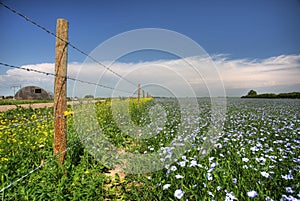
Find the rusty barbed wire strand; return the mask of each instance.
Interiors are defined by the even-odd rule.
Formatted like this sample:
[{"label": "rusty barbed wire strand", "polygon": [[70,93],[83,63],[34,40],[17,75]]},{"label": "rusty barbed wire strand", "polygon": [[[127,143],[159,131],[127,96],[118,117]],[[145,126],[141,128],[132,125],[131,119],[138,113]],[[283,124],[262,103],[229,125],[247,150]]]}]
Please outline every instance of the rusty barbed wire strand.
[{"label": "rusty barbed wire strand", "polygon": [[30,68],[29,68],[18,66],[13,65],[1,62],[0,61],[0,65],[11,68],[18,69],[30,72],[33,72],[49,76],[50,75],[55,77],[59,77],[68,79],[69,80],[76,81],[87,84],[98,86],[100,87],[109,89],[121,92],[124,92],[130,94],[135,94],[135,92],[131,92],[119,89],[116,89],[112,87],[101,84],[96,83],[88,81],[82,80],[68,76],[61,76],[54,73],[51,73],[38,70]]},{"label": "rusty barbed wire strand", "polygon": [[[16,184],[18,182],[22,180],[38,170],[39,170],[45,165],[51,162],[55,159],[56,159],[61,155],[65,153],[73,148],[77,146],[81,143],[87,140],[90,140],[90,137],[94,136],[92,135],[97,135],[99,133],[94,133],[91,135],[86,137],[85,139],[80,140],[74,144],[66,148],[65,150],[50,157],[50,159],[49,159],[30,171],[26,174],[25,174],[16,180],[10,183],[6,186],[1,189],[0,188],[0,193],[4,192],[5,190],[10,188]],[[104,129],[108,127],[108,126],[105,127],[101,129]]]},{"label": "rusty barbed wire strand", "polygon": [[90,59],[110,72],[116,76],[122,79],[135,86],[137,86],[137,84],[125,78],[121,75],[105,65],[96,59],[74,45],[70,42],[65,40],[62,38],[58,36],[53,32],[41,25],[31,19],[23,14],[12,8],[0,1],[0,5],[1,5],[12,12],[21,17],[27,21],[31,23],[37,27],[41,29],[47,33],[61,40],[69,45],[69,46]]}]

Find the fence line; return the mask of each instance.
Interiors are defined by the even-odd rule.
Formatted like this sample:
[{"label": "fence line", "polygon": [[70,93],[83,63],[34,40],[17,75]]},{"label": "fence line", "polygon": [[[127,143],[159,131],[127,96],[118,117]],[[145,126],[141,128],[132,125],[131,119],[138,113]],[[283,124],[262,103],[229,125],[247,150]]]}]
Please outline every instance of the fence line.
[{"label": "fence line", "polygon": [[130,94],[134,94],[137,92],[131,92],[119,89],[116,89],[112,87],[96,83],[88,81],[82,80],[68,76],[61,76],[57,74],[53,73],[47,72],[42,71],[30,68],[27,68],[13,65],[1,62],[0,61],[0,65],[11,68],[18,69],[30,72],[33,72],[49,76],[50,75],[55,77],[59,77],[69,79],[67,80],[77,81],[86,84],[88,84],[105,88],[121,92],[124,92]]},{"label": "fence line", "polygon": [[[61,118],[61,116],[57,116],[55,117],[51,117],[50,119],[50,117],[34,120],[36,121],[27,122],[22,124],[20,123],[15,123],[14,125],[4,128],[0,129],[0,131],[3,131],[8,130],[12,128],[15,128],[21,126],[27,126],[27,125],[36,123],[41,122],[47,120],[47,121],[50,120],[55,120],[57,118]],[[75,112],[69,112],[71,113],[66,112],[64,116],[64,117],[68,117],[67,116],[79,113],[82,113],[94,111],[93,109],[87,109],[83,110],[79,110]],[[108,127],[109,126],[102,128],[104,129]],[[109,106],[103,106],[106,107],[111,107]]]},{"label": "fence line", "polygon": [[[4,128],[0,128],[0,131],[9,130],[7,129],[15,128],[20,126],[24,126],[28,125],[33,124],[44,121],[55,120],[57,118],[61,118],[61,116],[58,116],[54,117],[48,117],[37,119],[33,121],[21,123],[15,123],[12,125]],[[70,114],[65,114],[65,116],[71,115],[79,113],[90,112],[95,110],[92,109],[87,109],[83,110],[79,110],[75,112],[71,112]],[[101,106],[104,107],[111,107],[109,106]]]},{"label": "fence line", "polygon": [[53,120],[53,118],[46,117],[48,118],[37,119],[33,121],[22,123],[15,123],[12,125],[8,127],[2,128],[0,128],[0,131],[9,130],[7,129],[15,128],[20,126],[24,126],[28,125],[33,124],[44,121]]},{"label": "fence line", "polygon": [[[98,134],[99,133],[93,133],[92,135],[88,136],[84,139],[80,140],[76,143],[66,148],[65,150],[50,157],[50,159],[49,159],[37,167],[30,171],[26,174],[14,181],[9,184],[5,187],[0,190],[0,193],[4,192],[7,188],[8,189],[14,185],[18,182],[27,177],[33,173],[40,169],[45,165],[49,163],[53,160],[58,158],[60,155],[65,153],[78,145],[83,142],[90,139],[90,137],[91,137]],[[109,127],[109,125],[107,125],[100,129],[105,129]]]},{"label": "fence line", "polygon": [[37,27],[41,29],[47,33],[59,39],[68,44],[68,46],[69,46],[77,51],[90,59],[110,72],[116,76],[126,81],[134,86],[137,86],[137,84],[127,79],[118,73],[114,71],[110,68],[105,65],[96,59],[74,45],[70,42],[63,39],[64,38],[59,37],[53,32],[41,25],[31,19],[23,14],[8,6],[2,2],[0,2],[0,6],[1,5],[9,10],[14,13],[21,17],[27,21],[31,23]]},{"label": "fence line", "polygon": [[28,176],[34,172],[40,169],[43,165],[41,163],[41,165],[37,167],[21,177],[15,181],[10,183],[10,184],[0,190],[0,193],[4,192],[5,190],[11,187],[16,183],[20,181]]},{"label": "fence line", "polygon": [[[19,16],[32,24],[47,33],[64,42],[69,46],[75,50],[82,54],[114,75],[122,79],[136,87],[137,84],[127,79],[88,54],[77,47],[70,42],[58,36],[53,32],[23,14],[12,8],[0,1],[0,5],[1,5],[15,14]],[[6,63],[0,62],[0,65],[11,68],[18,69],[26,71],[33,72],[49,76],[50,75],[55,77],[59,77],[74,81],[77,81],[83,83],[97,86],[117,91],[124,92],[130,94],[134,94],[138,91],[131,92],[124,90],[116,89],[112,87],[88,81],[78,79],[67,76],[61,76],[57,74],[53,73],[46,72],[30,68],[27,68],[19,66],[11,65]],[[83,139],[68,147],[64,150],[58,153],[51,156],[43,163],[9,184],[0,190],[0,194],[1,193],[13,186],[20,181],[37,171],[41,169],[44,165],[49,163],[60,156],[78,145],[83,142],[89,139],[94,135],[99,133],[94,133],[84,139]],[[18,123],[9,127],[1,129],[0,130],[1,131],[21,126],[25,126],[47,120],[55,120],[56,118],[60,118],[63,116],[56,116],[51,118],[47,117],[33,121],[24,123]],[[91,110],[76,111],[79,112],[85,112]],[[103,129],[107,128],[111,125],[106,125]]]},{"label": "fence line", "polygon": [[[61,116],[57,116],[55,117],[47,117],[39,119],[37,119],[33,121],[21,123],[15,123],[12,125],[4,128],[0,128],[0,131],[9,130],[7,129],[15,128],[21,126],[26,126],[32,124],[33,124],[44,121],[55,120],[57,118],[61,118]],[[65,116],[67,116],[79,113],[90,112],[95,110],[92,109],[88,109],[84,110],[81,110],[74,112],[69,113],[71,114],[65,114]],[[109,106],[103,106],[106,107],[111,107]]]},{"label": "fence line", "polygon": [[[98,134],[99,133],[93,133],[93,134],[88,136],[84,139],[80,140],[76,143],[68,147],[63,151],[52,156],[43,163],[30,171],[11,183],[4,187],[0,190],[0,193],[2,193],[6,190],[10,188],[20,181],[37,171],[39,170],[45,165],[56,159],[61,155],[65,153],[78,145],[83,142],[90,139],[90,137],[91,137]],[[14,127],[15,127],[22,126],[39,122],[46,120],[52,120],[56,118],[61,118],[61,116],[57,116],[52,118],[47,118],[39,119],[33,122],[29,122],[25,124],[20,125],[22,124],[14,125]],[[72,114],[88,112],[93,111],[93,109],[87,109],[85,110],[80,110],[72,113]],[[107,125],[100,129],[105,129],[109,127],[111,125]],[[10,128],[1,129],[0,131],[8,129],[13,127],[8,127]],[[70,115],[71,114],[66,114],[66,116]],[[106,106],[104,107],[108,107],[110,106]]]}]

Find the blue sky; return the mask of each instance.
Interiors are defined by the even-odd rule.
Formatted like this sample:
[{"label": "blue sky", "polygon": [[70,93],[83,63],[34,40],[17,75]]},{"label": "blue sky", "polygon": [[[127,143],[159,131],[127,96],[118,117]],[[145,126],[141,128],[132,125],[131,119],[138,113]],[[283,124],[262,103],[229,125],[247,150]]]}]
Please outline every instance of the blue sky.
[{"label": "blue sky", "polygon": [[[76,46],[88,53],[109,38],[126,31],[143,28],[160,28],[172,30],[187,36],[203,47],[209,55],[226,55],[226,60],[241,61],[241,60],[260,61],[283,55],[300,55],[300,0],[261,0],[245,1],[235,0],[223,1],[219,0],[205,1],[97,1],[60,1],[56,0],[48,1],[41,1],[33,0],[23,1],[1,0],[6,4],[22,13],[38,23],[54,32],[57,18],[66,18],[69,22],[69,40]],[[48,63],[53,63],[55,55],[55,38],[22,19],[0,5],[0,62],[16,65],[22,65]],[[147,54],[135,54],[127,58],[126,62],[148,61],[166,58],[171,58],[166,55],[148,52]],[[69,62],[84,62],[85,56],[69,48]],[[8,69],[1,67],[0,74],[5,75]],[[1,90],[4,91],[3,84]]]}]

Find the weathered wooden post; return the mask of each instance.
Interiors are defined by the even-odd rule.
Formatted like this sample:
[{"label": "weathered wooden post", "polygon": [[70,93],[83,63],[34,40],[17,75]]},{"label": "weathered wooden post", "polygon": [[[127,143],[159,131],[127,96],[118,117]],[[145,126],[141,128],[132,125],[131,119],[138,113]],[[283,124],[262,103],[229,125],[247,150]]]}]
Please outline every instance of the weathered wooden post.
[{"label": "weathered wooden post", "polygon": [[140,105],[140,84],[138,84],[138,108]]},{"label": "weathered wooden post", "polygon": [[56,50],[55,71],[54,96],[54,118],[55,116],[54,125],[54,154],[58,154],[58,161],[59,165],[62,165],[64,161],[66,153],[66,119],[64,113],[66,110],[67,101],[66,101],[67,69],[67,64],[68,42],[67,44],[68,38],[68,21],[64,19],[57,19],[56,32]]},{"label": "weathered wooden post", "polygon": [[145,97],[145,92],[146,91],[142,90],[142,95],[144,99]]}]

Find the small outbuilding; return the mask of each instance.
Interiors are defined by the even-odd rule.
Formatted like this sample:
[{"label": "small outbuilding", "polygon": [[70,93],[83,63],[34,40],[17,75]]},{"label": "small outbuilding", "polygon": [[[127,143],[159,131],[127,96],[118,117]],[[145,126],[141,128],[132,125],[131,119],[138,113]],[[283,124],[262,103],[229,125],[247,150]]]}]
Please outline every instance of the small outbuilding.
[{"label": "small outbuilding", "polygon": [[49,92],[48,92],[40,87],[36,86],[28,86],[21,88],[15,95],[15,99],[20,100],[46,100],[53,99],[53,94]]}]

